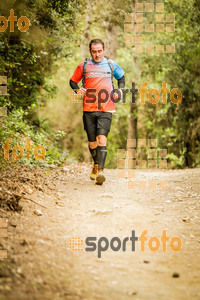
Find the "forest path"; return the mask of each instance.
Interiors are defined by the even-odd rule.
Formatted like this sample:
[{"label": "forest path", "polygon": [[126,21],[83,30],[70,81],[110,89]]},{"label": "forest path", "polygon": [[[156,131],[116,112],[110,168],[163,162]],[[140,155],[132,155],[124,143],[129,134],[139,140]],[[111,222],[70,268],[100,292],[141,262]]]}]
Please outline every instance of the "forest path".
[{"label": "forest path", "polygon": [[[200,169],[176,170],[163,171],[159,170],[137,170],[137,181],[166,181],[166,189],[160,188],[152,189],[144,188],[128,189],[128,179],[118,179],[116,170],[105,170],[106,180],[103,186],[97,186],[87,177],[90,171],[89,166],[84,164],[80,166],[67,165],[56,173],[46,171],[42,171],[48,179],[48,187],[34,190],[34,184],[22,183],[26,196],[46,207],[44,208],[30,201],[21,201],[23,208],[22,214],[1,211],[1,217],[8,218],[8,239],[0,239],[8,251],[8,258],[0,262],[0,300],[42,299],[86,299],[121,300],[125,299],[147,300],[200,299],[200,223],[199,212],[200,190]],[[110,240],[114,237],[118,237],[122,242],[125,237],[131,237],[133,229],[137,238],[147,229],[147,239],[143,253],[141,249],[141,241],[135,241],[135,251],[132,251],[130,240],[126,244],[126,251],[120,250],[116,252],[110,249]],[[98,258],[97,250],[93,252],[86,252],[85,237],[96,237],[98,242],[101,237],[106,237],[109,242],[109,249],[101,253],[101,258]],[[83,251],[73,251],[69,246],[69,241],[74,237],[80,237],[83,241]],[[173,252],[170,247],[170,240],[178,235],[182,243],[181,251]],[[160,242],[159,250],[154,252],[148,248],[150,237],[157,237]],[[163,253],[161,238],[164,229],[170,239],[167,243],[167,250]],[[42,210],[42,217],[33,213],[35,209]],[[42,184],[43,178],[37,175]],[[31,172],[24,177],[30,177]],[[113,246],[118,246],[116,241]],[[172,276],[177,273],[177,278]]]}]

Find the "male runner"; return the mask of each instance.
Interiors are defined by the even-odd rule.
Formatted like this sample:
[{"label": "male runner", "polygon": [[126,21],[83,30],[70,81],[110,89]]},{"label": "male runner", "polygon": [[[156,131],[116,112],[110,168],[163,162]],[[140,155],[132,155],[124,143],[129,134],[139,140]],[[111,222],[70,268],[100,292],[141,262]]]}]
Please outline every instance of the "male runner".
[{"label": "male runner", "polygon": [[[70,80],[70,86],[75,90],[79,90],[78,93],[84,93],[83,102],[83,118],[84,128],[87,134],[89,145],[89,149],[93,159],[94,165],[90,177],[97,184],[102,185],[105,180],[105,177],[103,171],[107,153],[107,149],[106,145],[107,141],[107,136],[110,130],[112,118],[112,113],[115,112],[115,97],[116,95],[113,90],[112,77],[113,75],[118,81],[118,88],[121,90],[116,93],[119,95],[118,99],[122,99],[122,94],[125,83],[124,73],[123,69],[112,60],[107,60],[104,56],[105,49],[104,42],[99,39],[94,39],[90,41],[89,47],[91,58],[86,61],[79,64],[75,70],[73,75]],[[83,87],[79,89],[78,83],[83,79]]]}]

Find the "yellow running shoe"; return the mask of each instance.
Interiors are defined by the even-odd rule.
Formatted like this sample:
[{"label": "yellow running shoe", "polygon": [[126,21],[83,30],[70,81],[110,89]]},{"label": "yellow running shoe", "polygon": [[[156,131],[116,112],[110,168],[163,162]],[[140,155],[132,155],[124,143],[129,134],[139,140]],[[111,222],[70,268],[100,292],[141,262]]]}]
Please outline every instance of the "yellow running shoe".
[{"label": "yellow running shoe", "polygon": [[96,175],[96,179],[95,184],[100,185],[104,184],[103,183],[106,179],[103,173],[103,172],[102,168]]},{"label": "yellow running shoe", "polygon": [[90,173],[90,178],[91,180],[95,180],[97,172],[98,172],[98,164],[94,164],[92,170],[91,175]]}]

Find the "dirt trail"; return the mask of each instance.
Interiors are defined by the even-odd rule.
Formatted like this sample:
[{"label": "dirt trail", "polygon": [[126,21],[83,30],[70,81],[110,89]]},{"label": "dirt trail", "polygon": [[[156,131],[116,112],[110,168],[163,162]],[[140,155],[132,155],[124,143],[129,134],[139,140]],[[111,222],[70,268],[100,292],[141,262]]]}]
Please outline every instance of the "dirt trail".
[{"label": "dirt trail", "polygon": [[[84,299],[147,300],[200,299],[200,225],[199,212],[200,190],[200,169],[196,169],[169,171],[149,170],[137,171],[137,180],[165,180],[168,188],[151,190],[147,189],[128,189],[127,179],[118,179],[116,170],[106,170],[106,183],[102,186],[97,186],[88,178],[89,168],[86,164],[79,167],[65,166],[63,171],[58,175],[53,177],[51,172],[44,171],[50,183],[47,188],[43,190],[26,187],[26,196],[48,208],[44,208],[30,201],[21,201],[23,208],[22,214],[1,211],[1,217],[8,217],[8,239],[1,239],[2,245],[8,249],[8,259],[0,261],[0,300],[37,299]],[[110,241],[112,237],[118,237],[122,240],[126,237],[130,237],[133,229],[138,237],[146,230],[148,239],[145,243],[145,251],[141,252],[139,241],[135,243],[135,252],[131,251],[131,242],[127,242],[126,251],[113,252],[110,248],[98,259],[97,252],[73,251],[69,247],[69,241],[74,237],[79,237],[85,241],[86,237],[105,237]],[[167,252],[162,252],[162,245],[157,252],[151,251],[148,246],[149,237],[156,236],[160,241],[162,230],[166,230],[170,238],[177,236],[181,239],[182,247],[180,251],[173,253],[167,241]],[[42,210],[42,216],[38,216],[33,213],[36,208]],[[178,273],[178,279],[172,276],[174,272]]]}]

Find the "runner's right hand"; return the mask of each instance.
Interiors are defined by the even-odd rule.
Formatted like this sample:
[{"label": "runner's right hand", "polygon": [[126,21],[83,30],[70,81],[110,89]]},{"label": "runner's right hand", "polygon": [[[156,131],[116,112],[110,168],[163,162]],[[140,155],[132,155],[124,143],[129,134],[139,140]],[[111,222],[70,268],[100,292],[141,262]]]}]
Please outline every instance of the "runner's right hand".
[{"label": "runner's right hand", "polygon": [[80,95],[84,95],[83,96],[85,95],[87,90],[85,88],[81,87],[78,91],[79,96]]}]

